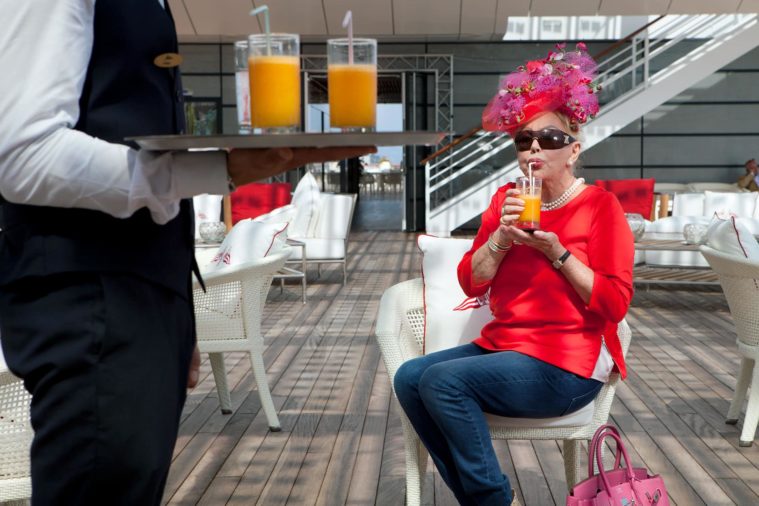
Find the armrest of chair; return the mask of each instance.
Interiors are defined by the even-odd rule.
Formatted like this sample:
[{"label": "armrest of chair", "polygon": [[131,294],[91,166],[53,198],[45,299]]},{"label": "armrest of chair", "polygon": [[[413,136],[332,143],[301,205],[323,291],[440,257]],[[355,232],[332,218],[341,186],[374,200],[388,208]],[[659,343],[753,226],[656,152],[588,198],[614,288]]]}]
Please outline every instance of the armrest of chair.
[{"label": "armrest of chair", "polygon": [[404,361],[422,355],[422,351],[415,338],[412,325],[408,318],[409,312],[424,310],[423,295],[423,286],[421,278],[417,278],[394,285],[385,291],[380,302],[375,333],[388,374],[392,383],[396,371]]},{"label": "armrest of chair", "polygon": [[[263,258],[229,267],[225,269],[216,271],[209,271],[203,274],[203,278],[204,282],[207,287],[219,285],[232,282],[238,282],[247,277],[254,276],[259,276],[267,274],[272,274],[280,269],[290,255],[292,249],[289,247],[284,247],[281,251]],[[193,278],[193,289],[201,289],[200,284],[196,278]]]}]

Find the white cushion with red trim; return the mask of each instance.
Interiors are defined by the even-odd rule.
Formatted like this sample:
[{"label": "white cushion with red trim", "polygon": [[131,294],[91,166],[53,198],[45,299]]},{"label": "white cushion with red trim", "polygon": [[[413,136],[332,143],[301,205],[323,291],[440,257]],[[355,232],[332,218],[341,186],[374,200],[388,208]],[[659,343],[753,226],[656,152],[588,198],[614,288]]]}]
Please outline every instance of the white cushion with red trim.
[{"label": "white cushion with red trim", "polygon": [[469,342],[478,337],[483,326],[493,318],[489,306],[484,300],[469,299],[458,284],[457,267],[463,256],[472,246],[472,239],[442,238],[422,234],[418,238],[418,245],[422,253],[422,273],[424,285],[425,320],[425,341],[424,350],[425,354],[449,348]]},{"label": "white cushion with red trim", "polygon": [[292,224],[297,215],[297,210],[295,206],[291,204],[287,204],[287,205],[277,208],[265,214],[253,218],[253,222],[276,223],[283,223]]},{"label": "white cushion with red trim", "polygon": [[250,219],[245,219],[238,222],[227,235],[210,262],[201,267],[203,272],[213,272],[266,257],[268,255],[280,251],[286,244],[288,223],[279,223],[257,222]]},{"label": "white cushion with red trim", "polygon": [[321,193],[317,181],[309,171],[304,176],[299,182],[293,194],[291,204],[295,206],[297,212],[290,231],[292,237],[315,237],[321,203]]},{"label": "white cushion with red trim", "polygon": [[715,217],[715,222],[710,226],[707,241],[709,246],[725,253],[734,255],[753,260],[759,261],[759,244],[752,234],[751,229],[739,219],[733,216],[726,218]]}]

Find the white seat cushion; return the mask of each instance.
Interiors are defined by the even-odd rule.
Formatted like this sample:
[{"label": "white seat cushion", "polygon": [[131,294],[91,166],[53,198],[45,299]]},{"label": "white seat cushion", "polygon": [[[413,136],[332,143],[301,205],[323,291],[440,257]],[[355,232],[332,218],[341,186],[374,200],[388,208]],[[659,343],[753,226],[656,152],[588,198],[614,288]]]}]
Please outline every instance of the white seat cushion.
[{"label": "white seat cushion", "polygon": [[440,238],[421,234],[418,239],[418,245],[423,254],[422,263],[422,275],[424,284],[425,330],[424,352],[428,353],[454,347],[468,342],[480,336],[480,331],[485,324],[493,319],[489,306],[483,301],[471,300],[470,309],[455,309],[469,299],[460,287],[457,276],[457,267],[464,254],[471,248],[472,239]]},{"label": "white seat cushion", "polygon": [[[648,250],[645,250],[645,263],[652,266],[673,267],[708,267],[709,265],[699,251]],[[683,230],[686,224],[698,224],[707,225],[711,222],[709,217],[700,216],[672,216],[656,220],[647,227],[647,232],[662,233],[674,233],[682,235]]]},{"label": "white seat cushion", "polygon": [[670,216],[656,220],[647,225],[646,232],[661,233],[678,233],[682,234],[686,224],[697,224],[708,225],[711,220],[711,216],[707,217],[700,215],[679,215],[677,216]]},{"label": "white seat cushion", "polygon": [[595,407],[595,399],[588,404],[575,412],[561,417],[545,418],[518,418],[502,417],[486,413],[486,418],[489,424],[493,426],[501,426],[523,428],[551,428],[577,426],[588,424],[592,421]]},{"label": "white seat cushion", "polygon": [[[306,256],[308,260],[337,260],[345,258],[345,243],[344,239],[333,239],[305,237],[292,237],[292,239],[306,243]],[[302,248],[294,247],[291,256],[289,257],[290,261],[295,259],[300,260],[302,256]]]}]

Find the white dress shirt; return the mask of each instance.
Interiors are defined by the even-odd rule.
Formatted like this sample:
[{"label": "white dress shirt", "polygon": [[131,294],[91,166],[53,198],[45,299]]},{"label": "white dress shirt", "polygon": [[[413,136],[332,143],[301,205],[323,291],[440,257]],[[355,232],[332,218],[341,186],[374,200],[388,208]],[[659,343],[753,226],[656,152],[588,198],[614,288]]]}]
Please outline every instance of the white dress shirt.
[{"label": "white dress shirt", "polygon": [[103,141],[72,129],[79,117],[79,102],[92,49],[95,0],[0,0],[0,19],[4,20],[0,34],[0,184],[0,193],[8,202],[68,208],[72,207],[99,210],[120,218],[127,218],[140,208],[147,207],[156,223],[166,223],[178,214],[180,199],[203,193],[228,193],[225,154],[218,152],[171,152],[158,155]]}]

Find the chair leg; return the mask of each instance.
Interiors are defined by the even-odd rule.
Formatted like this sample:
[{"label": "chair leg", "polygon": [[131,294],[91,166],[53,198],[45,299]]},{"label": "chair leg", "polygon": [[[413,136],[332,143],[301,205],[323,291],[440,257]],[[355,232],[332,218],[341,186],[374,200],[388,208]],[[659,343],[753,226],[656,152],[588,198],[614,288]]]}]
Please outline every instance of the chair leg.
[{"label": "chair leg", "polygon": [[426,471],[427,458],[428,454],[407,418],[402,412],[401,415],[402,427],[404,435],[406,466],[406,506],[420,506],[422,495],[422,487]]},{"label": "chair leg", "polygon": [[731,402],[725,423],[733,425],[737,423],[744,402],[754,366],[754,360],[746,357],[742,357],[734,396]]},{"label": "chair leg", "polygon": [[578,478],[581,472],[580,444],[580,440],[563,440],[565,473],[568,490],[571,490],[574,485],[578,483]]},{"label": "chair leg", "polygon": [[347,285],[346,284],[347,278],[347,259],[343,259],[342,265],[343,271],[343,286]]},{"label": "chair leg", "polygon": [[209,357],[213,374],[217,389],[222,413],[225,414],[232,414],[230,394],[226,374],[224,362],[223,353],[209,353]]},{"label": "chair leg", "polygon": [[261,352],[252,349],[249,353],[251,362],[251,366],[254,374],[262,406],[268,422],[269,428],[272,432],[277,432],[281,430],[281,426],[271,395],[267,380],[266,373]]},{"label": "chair leg", "polygon": [[759,370],[756,370],[753,375],[745,418],[744,419],[743,427],[739,442],[739,446],[751,446],[754,440],[757,428],[759,424]]}]

